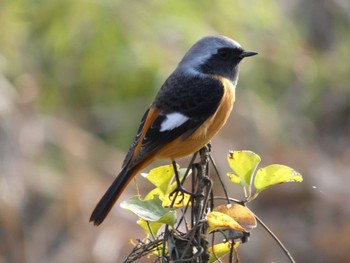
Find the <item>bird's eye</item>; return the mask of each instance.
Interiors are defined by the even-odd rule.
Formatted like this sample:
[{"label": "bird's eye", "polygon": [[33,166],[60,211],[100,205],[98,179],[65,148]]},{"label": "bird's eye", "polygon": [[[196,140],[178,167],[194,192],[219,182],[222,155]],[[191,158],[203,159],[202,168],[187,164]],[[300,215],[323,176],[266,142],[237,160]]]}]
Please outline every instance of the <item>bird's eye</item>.
[{"label": "bird's eye", "polygon": [[229,50],[225,49],[220,49],[219,51],[218,49],[218,54],[221,58],[226,60],[227,59],[230,57],[230,53]]}]

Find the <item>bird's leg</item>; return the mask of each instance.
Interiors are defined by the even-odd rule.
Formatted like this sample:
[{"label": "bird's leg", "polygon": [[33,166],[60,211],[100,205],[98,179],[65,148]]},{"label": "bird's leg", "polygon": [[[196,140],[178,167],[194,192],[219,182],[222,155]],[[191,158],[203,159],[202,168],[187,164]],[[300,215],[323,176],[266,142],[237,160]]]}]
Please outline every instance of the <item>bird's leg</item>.
[{"label": "bird's leg", "polygon": [[[186,171],[186,173],[182,181],[181,181],[177,168],[175,160],[172,160],[172,163],[175,175],[175,179],[177,184],[176,188],[170,193],[169,197],[172,201],[171,207],[172,206],[173,206],[175,202],[176,201],[178,202],[176,203],[181,203],[184,199],[185,198],[185,194],[193,195],[194,194],[188,191],[183,187],[183,183],[189,171]],[[178,198],[179,193],[181,194],[181,199],[179,200],[175,200]]]},{"label": "bird's leg", "polygon": [[172,160],[173,170],[174,168],[175,177],[177,184],[178,188],[180,186],[182,186],[180,179],[180,177],[178,173],[177,166],[175,160]]}]

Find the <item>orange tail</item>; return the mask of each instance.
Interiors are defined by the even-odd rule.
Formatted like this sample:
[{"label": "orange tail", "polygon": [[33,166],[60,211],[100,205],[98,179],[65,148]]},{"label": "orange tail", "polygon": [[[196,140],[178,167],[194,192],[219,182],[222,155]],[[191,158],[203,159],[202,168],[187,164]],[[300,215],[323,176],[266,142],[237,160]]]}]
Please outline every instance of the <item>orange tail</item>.
[{"label": "orange tail", "polygon": [[96,225],[100,225],[104,220],[112,208],[115,203],[123,192],[125,188],[129,183],[135,175],[139,169],[128,169],[126,166],[115,179],[104,195],[98,203],[95,208],[90,218],[90,222],[92,222]]}]

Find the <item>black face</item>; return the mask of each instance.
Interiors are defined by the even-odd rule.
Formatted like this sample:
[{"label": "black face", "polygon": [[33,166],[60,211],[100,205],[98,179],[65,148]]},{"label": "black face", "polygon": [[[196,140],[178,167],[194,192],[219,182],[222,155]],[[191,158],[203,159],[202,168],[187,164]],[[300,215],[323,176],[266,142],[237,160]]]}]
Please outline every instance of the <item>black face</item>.
[{"label": "black face", "polygon": [[238,65],[243,58],[241,55],[244,51],[240,48],[222,48],[218,49],[217,53],[213,55],[200,67],[200,71],[207,74],[218,75],[230,79],[231,81],[235,81],[237,77],[238,71]]}]

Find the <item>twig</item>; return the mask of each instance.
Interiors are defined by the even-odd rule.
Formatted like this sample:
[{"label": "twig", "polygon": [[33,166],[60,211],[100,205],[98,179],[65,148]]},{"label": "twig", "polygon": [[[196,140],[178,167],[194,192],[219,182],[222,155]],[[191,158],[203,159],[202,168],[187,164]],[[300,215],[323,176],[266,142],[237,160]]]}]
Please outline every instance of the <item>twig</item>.
[{"label": "twig", "polygon": [[220,174],[217,167],[215,162],[212,156],[211,155],[210,153],[209,156],[210,160],[213,165],[215,171],[217,175],[223,190],[226,197],[228,204],[229,202],[229,196],[224,183]]},{"label": "twig", "polygon": [[285,246],[278,238],[269,228],[261,219],[254,214],[255,217],[258,222],[270,235],[277,243],[281,248],[284,252],[290,261],[291,263],[295,263],[295,261],[294,259],[288,250]]},{"label": "twig", "polygon": [[[294,259],[288,250],[285,246],[273,232],[257,215],[253,213],[258,223],[265,229],[280,247],[286,255],[290,261],[291,263],[295,263],[295,261]],[[245,206],[245,203],[236,199],[232,198],[229,198],[230,201],[233,202],[240,204]],[[219,196],[215,196],[214,199],[224,200],[227,198],[225,197]]]}]

